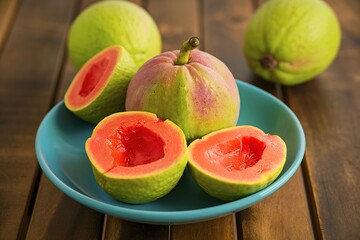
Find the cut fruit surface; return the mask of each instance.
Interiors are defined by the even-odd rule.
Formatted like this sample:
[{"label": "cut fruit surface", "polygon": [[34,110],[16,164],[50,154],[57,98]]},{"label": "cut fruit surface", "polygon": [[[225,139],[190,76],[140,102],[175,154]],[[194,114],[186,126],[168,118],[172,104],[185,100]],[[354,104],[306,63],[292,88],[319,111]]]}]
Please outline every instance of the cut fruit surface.
[{"label": "cut fruit surface", "polygon": [[145,112],[124,112],[112,114],[101,121],[95,128],[91,137],[87,140],[85,148],[88,156],[93,168],[95,178],[101,187],[108,193],[115,198],[122,201],[130,203],[143,203],[152,201],[165,195],[176,185],[182,175],[187,163],[187,150],[185,137],[180,128],[173,123],[167,120],[163,121],[154,114]]},{"label": "cut fruit surface", "polygon": [[79,72],[76,77],[76,81],[70,86],[69,91],[66,96],[67,98],[67,104],[73,108],[81,108],[86,104],[94,100],[94,99],[103,89],[106,85],[110,79],[109,77],[114,70],[117,60],[121,52],[121,48],[111,48],[104,52],[103,51],[103,55],[93,59],[92,63],[84,66]]},{"label": "cut fruit surface", "polygon": [[266,134],[261,130],[252,126],[240,126],[229,128],[212,133],[191,143],[189,147],[189,164],[191,174],[198,183],[206,192],[215,197],[224,200],[233,200],[257,191],[265,187],[278,177],[286,161],[286,143],[279,137],[274,135]]},{"label": "cut fruit surface", "polygon": [[78,116],[84,120],[94,123],[98,122],[105,117],[113,113],[125,110],[125,100],[127,87],[132,77],[137,70],[137,67],[125,49],[120,46],[111,46],[90,59],[80,70],[74,78],[65,95],[64,99],[66,107]]}]

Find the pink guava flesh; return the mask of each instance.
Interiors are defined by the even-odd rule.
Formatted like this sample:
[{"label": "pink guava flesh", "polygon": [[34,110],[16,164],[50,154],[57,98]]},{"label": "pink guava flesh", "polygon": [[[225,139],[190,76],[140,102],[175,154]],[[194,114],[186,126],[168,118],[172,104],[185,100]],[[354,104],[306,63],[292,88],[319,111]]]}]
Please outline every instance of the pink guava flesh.
[{"label": "pink guava flesh", "polygon": [[186,156],[187,152],[185,137],[181,130],[173,123],[167,120],[163,121],[154,114],[147,112],[119,112],[111,115],[102,120],[94,129],[92,136],[86,142],[85,146],[86,152],[93,166],[101,173],[105,173],[114,177],[131,177],[148,175],[160,172],[168,168]]},{"label": "pink guava flesh", "polygon": [[239,126],[220,130],[205,136],[201,139],[197,139],[188,146],[190,163],[200,169],[205,170],[213,175],[223,179],[242,182],[257,181],[274,172],[282,168],[286,158],[286,143],[278,136],[264,133],[261,129],[248,125],[246,126]]},{"label": "pink guava flesh", "polygon": [[106,58],[102,59],[98,62],[92,65],[86,74],[83,81],[79,94],[81,97],[85,97],[89,95],[89,93],[93,91],[96,86],[104,73],[106,69],[109,64],[110,60]]},{"label": "pink guava flesh", "polygon": [[116,131],[115,135],[111,136],[107,138],[107,146],[111,149],[111,153],[114,160],[115,165],[119,166],[128,167],[132,167],[147,164],[158,160],[164,157],[164,150],[165,142],[155,133],[147,128],[143,126],[136,126],[136,125],[130,128],[122,128]]},{"label": "pink guava flesh", "polygon": [[216,161],[220,162],[223,167],[230,171],[237,170],[243,170],[256,164],[261,158],[266,146],[264,142],[254,137],[250,136],[239,136],[241,137],[230,139],[225,142],[220,143],[213,146],[206,151],[206,155],[208,156],[210,161]]},{"label": "pink guava flesh", "polygon": [[91,60],[84,65],[80,70],[72,82],[65,97],[69,106],[73,109],[81,108],[90,102],[98,96],[99,92],[101,92],[104,88],[110,79],[110,77],[116,65],[118,58],[122,51],[118,48],[109,48],[109,49]]}]

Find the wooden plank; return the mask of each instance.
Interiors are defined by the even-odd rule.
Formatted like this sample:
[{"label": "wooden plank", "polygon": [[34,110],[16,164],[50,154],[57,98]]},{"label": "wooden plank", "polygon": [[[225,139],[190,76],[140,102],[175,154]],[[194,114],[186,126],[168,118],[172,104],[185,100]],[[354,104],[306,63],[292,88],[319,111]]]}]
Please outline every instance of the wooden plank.
[{"label": "wooden plank", "polygon": [[229,214],[229,215],[219,218],[203,222],[189,224],[183,225],[177,225],[171,226],[171,239],[177,240],[188,239],[206,240],[210,239],[215,240],[230,240],[237,239],[237,234],[234,216],[233,214]]},{"label": "wooden plank", "polygon": [[[99,239],[101,238],[104,215],[98,212],[88,208],[73,200],[68,197],[52,184],[46,176],[42,173],[37,195],[26,238],[29,239],[74,239]],[[66,90],[76,73],[76,71],[68,58],[62,70],[61,77],[58,87],[55,99],[55,102],[62,100]],[[77,7],[76,11],[81,11],[82,10],[91,4],[95,2],[95,0],[85,0],[77,2],[81,2],[81,6]],[[73,14],[75,15],[79,14],[77,12]]]},{"label": "wooden plank", "polygon": [[195,35],[200,37],[201,33],[199,27],[200,24],[198,14],[200,10],[198,2],[189,0],[179,1],[174,0],[170,1],[150,0],[148,6],[148,10],[155,20],[158,26],[162,36],[163,46],[163,51],[169,51],[176,50],[180,49],[182,43],[191,37]]},{"label": "wooden plank", "polygon": [[41,178],[40,186],[31,220],[27,234],[26,239],[80,239],[100,239],[102,232],[103,214],[90,209],[69,198],[54,186],[47,177],[43,174]]},{"label": "wooden plank", "polygon": [[103,238],[101,239],[110,239],[133,240],[164,240],[169,238],[169,225],[160,225],[144,224],[127,221],[107,215],[104,227]]},{"label": "wooden plank", "polygon": [[250,70],[247,66],[245,58],[243,54],[243,39],[245,30],[253,11],[253,6],[251,1],[221,1],[223,2],[208,0],[204,2],[204,40],[202,44],[204,45],[207,52],[215,56],[225,63],[233,74],[235,78],[245,81],[253,81],[253,76]]},{"label": "wooden plank", "polygon": [[[238,235],[246,239],[287,239],[291,236],[295,238],[310,239],[313,237],[311,222],[301,170],[299,170],[291,180],[277,192],[263,201],[237,214],[237,223]],[[257,77],[253,76],[246,64],[242,49],[244,32],[257,6],[253,1],[246,0],[210,1],[204,1],[205,23],[205,50],[216,56],[220,59],[225,62],[236,78],[249,82],[271,93],[282,99],[282,93],[280,87],[266,82]],[[293,193],[296,188],[296,194]]]},{"label": "wooden plank", "polygon": [[19,1],[17,0],[3,0],[1,1],[0,2],[0,53],[8,35],[8,33],[12,24],[12,22],[15,17],[19,3]]},{"label": "wooden plank", "polygon": [[242,234],[244,239],[289,239],[289,235],[293,239],[313,239],[312,226],[310,215],[305,197],[305,192],[301,169],[299,169],[290,181],[275,193],[263,201],[251,207],[240,212],[237,216],[239,221],[237,227],[242,229]]},{"label": "wooden plank", "polygon": [[0,239],[8,239],[23,238],[26,231],[31,212],[31,207],[33,198],[31,193],[36,188],[39,170],[34,153],[34,145],[36,130],[42,118],[48,109],[52,98],[52,93],[62,62],[67,27],[71,19],[74,6],[73,1],[24,0],[21,5],[7,42],[0,59],[0,114],[1,118],[0,131],[2,138],[0,156],[0,166],[2,170],[0,177],[1,198],[0,203]]},{"label": "wooden plank", "polygon": [[360,202],[358,198],[360,191],[359,185],[360,177],[358,156],[360,155],[360,130],[359,126],[360,112],[360,70],[358,66],[360,59],[360,38],[359,19],[360,6],[358,1],[338,1],[330,0],[330,4],[339,18],[342,30],[342,42],[340,52],[331,66],[320,75],[310,82],[299,86],[287,89],[287,93],[291,107],[299,117],[304,127],[307,138],[307,147],[305,163],[305,167],[311,200],[310,204],[314,206],[313,216],[316,224],[314,228],[318,238],[329,239],[360,239]]}]

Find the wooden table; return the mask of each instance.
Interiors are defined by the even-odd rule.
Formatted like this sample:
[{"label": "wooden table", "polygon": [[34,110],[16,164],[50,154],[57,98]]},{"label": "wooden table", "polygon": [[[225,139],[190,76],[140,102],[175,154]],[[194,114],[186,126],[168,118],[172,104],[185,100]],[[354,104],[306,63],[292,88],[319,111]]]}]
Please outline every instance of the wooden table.
[{"label": "wooden table", "polygon": [[195,239],[360,239],[360,91],[360,6],[358,0],[327,0],[340,19],[343,35],[341,49],[334,63],[323,73],[311,82],[293,87],[281,87],[263,81],[252,74],[245,64],[242,47],[244,31],[255,10],[262,4],[263,0],[185,0],[181,1],[141,0],[135,2],[145,8],[155,19],[163,36],[163,51],[178,49],[183,41],[193,35],[200,36],[202,49],[216,56],[227,64],[235,77],[255,85],[273,94],[287,104],[299,118],[304,128],[307,140],[307,149],[301,166],[291,180],[278,191],[263,201],[245,210],[209,221],[184,225],[151,225],[129,222],[94,211],[72,200],[55,187],[42,172],[37,162],[34,149],[35,134],[41,120],[54,104],[60,101],[75,72],[67,57],[66,46],[67,32],[74,17],[85,7],[91,4],[93,0],[0,0],[0,7],[0,214],[0,239]]}]

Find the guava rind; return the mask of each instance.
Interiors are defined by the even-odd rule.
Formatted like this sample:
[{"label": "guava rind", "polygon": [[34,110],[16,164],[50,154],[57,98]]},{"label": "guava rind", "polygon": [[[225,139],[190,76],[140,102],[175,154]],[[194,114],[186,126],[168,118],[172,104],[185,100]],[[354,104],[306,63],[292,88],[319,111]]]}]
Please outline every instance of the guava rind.
[{"label": "guava rind", "polygon": [[[85,105],[80,108],[74,108],[68,103],[68,99],[70,96],[66,92],[64,99],[65,106],[72,112],[79,117],[84,120],[95,124],[102,120],[105,117],[111,114],[116,112],[120,112],[125,110],[125,105],[126,93],[128,85],[131,79],[138,69],[137,65],[133,62],[132,58],[126,50],[121,46],[111,46],[110,48],[116,47],[120,49],[120,53],[115,67],[113,71],[110,76],[109,80],[102,90],[94,100]],[[92,60],[97,58],[105,52],[107,48],[92,57],[86,64],[91,64]],[[72,81],[76,81],[77,77],[76,75]],[[69,88],[71,88],[71,84]]]},{"label": "guava rind", "polygon": [[[249,66],[255,74],[268,81],[285,85],[296,85],[310,80],[322,72],[329,66],[336,56],[339,49],[341,38],[341,31],[337,18],[335,14],[326,2],[313,0],[273,0],[267,2],[260,7],[251,20],[245,33],[244,44],[244,53]],[[277,61],[277,67],[271,70],[265,69],[260,62],[262,58],[265,54],[273,56]]]},{"label": "guava rind", "polygon": [[176,185],[182,176],[188,161],[187,154],[184,154],[175,164],[161,172],[158,172],[150,175],[134,178],[118,178],[114,176],[109,176],[106,174],[101,174],[94,165],[92,167],[95,178],[98,183],[109,195],[118,200],[128,203],[137,204],[141,204],[153,201],[162,197],[169,193]]},{"label": "guava rind", "polygon": [[72,24],[68,36],[68,50],[70,59],[77,70],[90,58],[105,48],[114,45],[121,45],[128,51],[138,67],[155,55],[160,53],[162,45],[161,36],[157,26],[152,17],[143,9],[137,5],[126,1],[102,1],[91,5],[81,12]]},{"label": "guava rind", "polygon": [[[271,170],[265,173],[263,172],[257,176],[257,180],[253,180],[244,178],[236,181],[225,177],[221,177],[211,172],[197,164],[196,160],[192,154],[192,149],[196,147],[197,142],[203,141],[202,139],[198,139],[191,143],[188,148],[189,154],[189,158],[188,165],[190,174],[197,183],[206,193],[215,198],[225,201],[232,201],[256,192],[270,185],[280,174],[286,162],[286,144],[279,136],[271,135],[271,137],[275,139],[285,148],[279,164],[276,166],[272,165]],[[219,133],[235,130],[241,128],[245,129],[246,128],[261,132],[265,135],[260,129],[249,125],[250,126],[238,126],[213,132],[203,137],[204,140]],[[245,133],[244,136],[248,136]]]},{"label": "guava rind", "polygon": [[151,59],[143,65],[135,75],[129,85],[126,100],[126,110],[136,110],[152,112],[156,114],[163,119],[169,119],[179,126],[183,131],[187,139],[188,143],[209,133],[223,128],[235,126],[239,117],[240,109],[240,98],[237,86],[234,78],[230,71],[225,64],[215,57],[205,52],[197,50],[191,50],[189,63],[182,65],[175,65],[175,61],[180,51],[165,52]]},{"label": "guava rind", "polygon": [[190,173],[200,187],[209,195],[221,200],[228,201],[232,201],[256,192],[264,188],[269,185],[278,177],[281,172],[283,167],[280,167],[270,174],[264,174],[261,181],[251,182],[235,182],[227,181],[224,179],[218,178],[210,173],[206,172],[206,170],[198,168],[197,166],[189,162],[189,169]]}]

